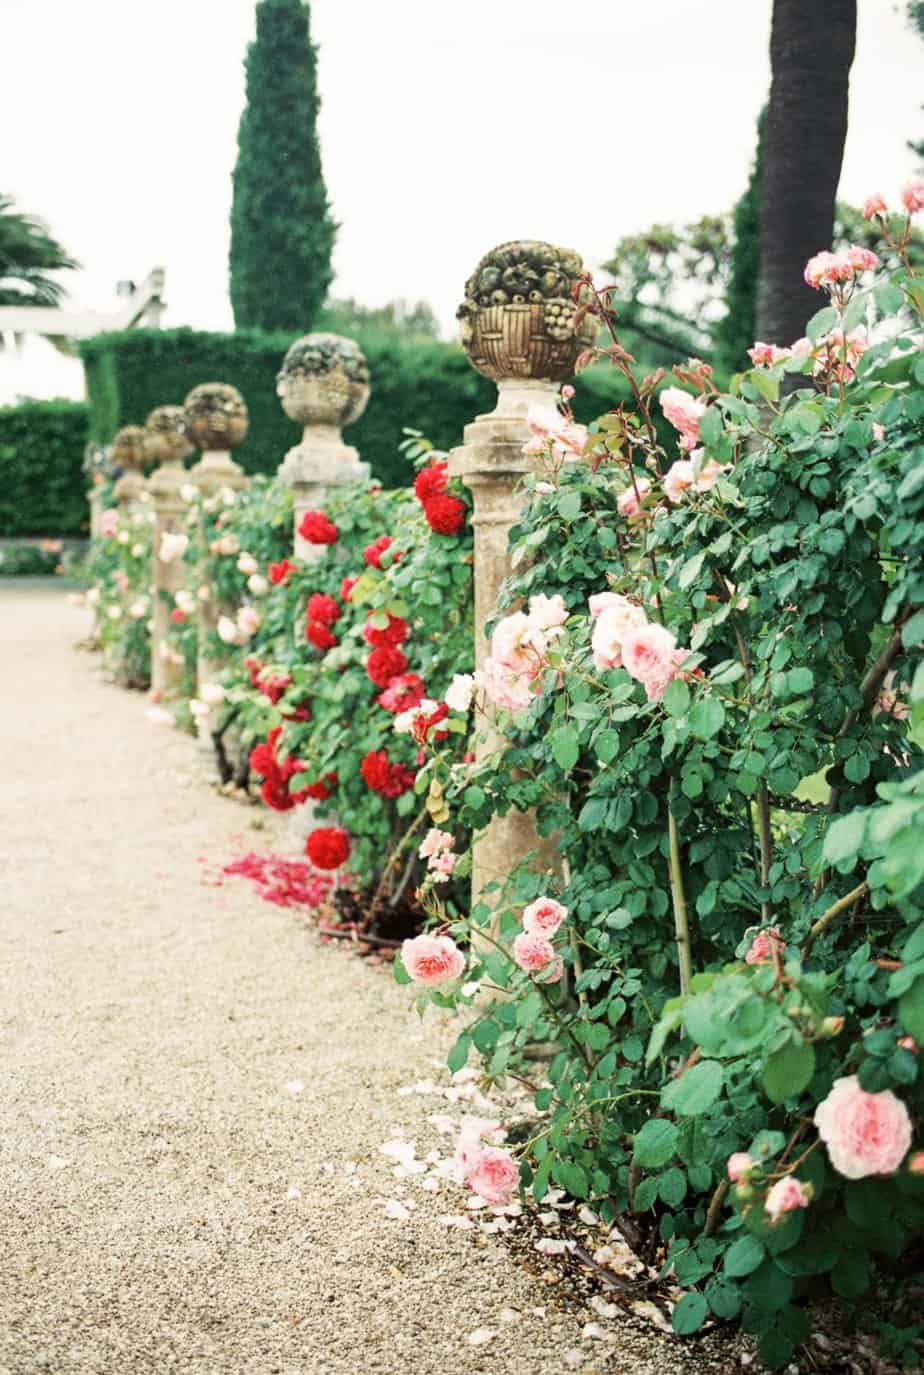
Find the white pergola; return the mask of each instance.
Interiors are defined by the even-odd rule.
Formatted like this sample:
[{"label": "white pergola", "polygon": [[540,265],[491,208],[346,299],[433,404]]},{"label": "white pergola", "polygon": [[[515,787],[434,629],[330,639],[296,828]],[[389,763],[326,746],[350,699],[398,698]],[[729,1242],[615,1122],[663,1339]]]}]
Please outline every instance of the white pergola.
[{"label": "white pergola", "polygon": [[0,335],[11,335],[17,338],[26,335],[39,335],[58,341],[83,339],[99,333],[144,327],[159,328],[165,304],[164,297],[165,271],[162,267],[154,267],[144,281],[125,296],[124,305],[118,310],[106,313],[83,309],[17,306],[0,306]]}]

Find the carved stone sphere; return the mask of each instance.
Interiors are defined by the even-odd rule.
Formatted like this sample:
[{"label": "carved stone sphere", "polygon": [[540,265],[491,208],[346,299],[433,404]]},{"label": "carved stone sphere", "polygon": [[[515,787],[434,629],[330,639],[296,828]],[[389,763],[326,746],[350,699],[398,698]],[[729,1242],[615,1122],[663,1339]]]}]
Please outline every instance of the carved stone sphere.
[{"label": "carved stone sphere", "polygon": [[355,421],[364,411],[370,395],[368,364],[357,344],[351,339],[329,333],[317,333],[301,337],[290,346],[277,377],[277,390],[283,410],[289,417],[302,425],[330,425],[340,428]]},{"label": "carved stone sphere", "polygon": [[564,381],[573,375],[578,355],[593,342],[597,329],[593,318],[585,317],[576,331],[573,324],[576,307],[570,292],[584,271],[581,257],[572,250],[539,241],[519,240],[499,245],[483,257],[466,283],[464,300],[457,311],[462,344],[476,370],[494,380],[529,378]]},{"label": "carved stone sphere", "polygon": [[145,451],[148,458],[159,463],[179,463],[193,450],[186,433],[186,414],[184,408],[178,405],[163,405],[150,412],[145,424]]},{"label": "carved stone sphere", "polygon": [[231,385],[216,382],[202,384],[194,388],[186,398],[184,405],[187,436],[194,446],[201,451],[227,451],[238,447],[246,436],[248,428],[248,414],[246,404],[238,390]]},{"label": "carved stone sphere", "polygon": [[147,458],[145,442],[146,436],[145,430],[139,426],[130,425],[119,429],[112,440],[111,449],[111,462],[122,471],[140,470]]}]

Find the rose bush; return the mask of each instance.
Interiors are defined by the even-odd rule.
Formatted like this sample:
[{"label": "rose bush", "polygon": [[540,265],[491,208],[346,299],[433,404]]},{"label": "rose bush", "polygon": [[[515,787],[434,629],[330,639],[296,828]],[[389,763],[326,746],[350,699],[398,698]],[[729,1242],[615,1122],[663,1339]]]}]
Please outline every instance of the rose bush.
[{"label": "rose bush", "polygon": [[[93,610],[97,637],[108,667],[119,683],[129,688],[144,689],[149,685],[151,672],[151,529],[153,514],[148,501],[142,500],[133,511],[120,510],[110,503],[103,508],[100,534],[91,542],[84,571],[89,586],[85,597]],[[104,487],[103,498],[112,503],[112,485]]]},{"label": "rose bush", "polygon": [[[741,1319],[771,1366],[783,1365],[809,1330],[808,1300],[826,1292],[862,1301],[876,1274],[893,1277],[924,1221],[924,1083],[918,1069],[924,1037],[924,665],[924,353],[921,346],[922,285],[906,260],[911,218],[878,211],[890,269],[875,279],[869,251],[818,256],[806,272],[830,298],[793,347],[754,345],[755,366],[719,395],[707,367],[693,360],[658,397],[660,375],[638,381],[615,335],[607,295],[584,283],[580,304],[612,332],[605,355],[623,371],[636,400],[600,419],[573,462],[548,418],[535,418],[537,469],[523,517],[512,536],[512,567],[479,686],[478,706],[504,727],[485,739],[478,765],[449,766],[435,749],[421,773],[439,804],[428,904],[441,938],[471,943],[468,960],[432,989],[408,961],[396,974],[420,985],[419,1002],[473,1009],[449,1059],[457,1070],[475,1049],[492,1077],[519,1070],[529,1040],[556,1041],[558,1050],[535,1102],[544,1118],[518,1149],[520,1181],[540,1201],[552,1183],[585,1200],[688,1291],[673,1315],[677,1332],[692,1333],[710,1316]],[[556,838],[561,872],[543,871],[536,856],[512,856],[511,873],[462,920],[441,902],[435,860],[448,853],[465,865],[464,836],[511,809],[534,809],[539,835]],[[660,408],[677,430],[677,451],[665,452],[653,423]],[[574,432],[565,402],[558,431]]]}]

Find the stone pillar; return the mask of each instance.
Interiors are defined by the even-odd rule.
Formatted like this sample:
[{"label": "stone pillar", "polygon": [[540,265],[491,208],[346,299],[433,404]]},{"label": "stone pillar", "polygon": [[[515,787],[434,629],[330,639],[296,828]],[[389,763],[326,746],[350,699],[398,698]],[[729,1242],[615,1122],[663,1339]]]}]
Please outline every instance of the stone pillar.
[{"label": "stone pillar", "polygon": [[152,690],[165,700],[175,696],[180,692],[183,669],[163,651],[169,650],[169,629],[175,594],[183,587],[185,565],[179,556],[164,561],[160,556],[161,542],[163,534],[185,534],[187,506],[180,493],[188,480],[182,461],[193,450],[186,435],[185,411],[181,406],[167,405],[155,409],[148,417],[145,428],[147,455],[159,464],[147,480],[153,508],[152,555]]},{"label": "stone pillar", "polygon": [[[184,404],[186,431],[189,441],[202,452],[199,461],[189,470],[188,479],[200,489],[204,500],[214,497],[225,487],[238,491],[248,485],[248,477],[231,456],[231,451],[242,443],[248,431],[248,417],[246,405],[240,393],[229,384],[207,383],[196,387],[189,393]],[[210,652],[208,643],[221,615],[232,613],[235,609],[222,606],[213,598],[199,601],[197,687],[200,694],[204,685],[215,680],[225,661]]]},{"label": "stone pillar", "polygon": [[[554,407],[561,383],[572,377],[578,355],[595,339],[595,321],[586,317],[577,334],[573,327],[575,305],[570,292],[584,270],[579,254],[541,242],[515,241],[501,245],[484,256],[465,286],[465,300],[458,312],[462,343],[474,368],[497,383],[498,401],[495,411],[478,417],[464,429],[463,444],[450,453],[450,475],[460,478],[472,492],[474,509],[475,659],[479,667],[489,652],[484,628],[495,611],[499,589],[508,572],[508,536],[523,510],[522,478],[532,470],[533,460],[522,453],[530,433],[525,419],[530,406]],[[555,865],[555,844],[538,836],[533,813],[511,812],[494,820],[473,844],[472,903],[478,902],[487,883],[505,879],[513,865],[528,851],[537,851],[542,869]],[[490,727],[475,746],[481,758],[496,749],[498,737]]]},{"label": "stone pillar", "polygon": [[308,543],[298,532],[304,512],[321,506],[330,487],[369,479],[369,464],[360,462],[357,450],[343,443],[341,428],[357,420],[365,408],[370,395],[368,366],[355,341],[333,334],[319,333],[298,338],[288,350],[277,378],[277,391],[285,414],[303,426],[303,439],[287,453],[277,475],[294,490],[294,552],[303,562],[322,556],[325,546]]},{"label": "stone pillar", "polygon": [[139,426],[127,426],[120,429],[113,438],[111,449],[111,463],[123,473],[115,483],[114,496],[117,506],[122,510],[130,510],[138,506],[147,488],[141,471],[147,456],[145,430]]}]

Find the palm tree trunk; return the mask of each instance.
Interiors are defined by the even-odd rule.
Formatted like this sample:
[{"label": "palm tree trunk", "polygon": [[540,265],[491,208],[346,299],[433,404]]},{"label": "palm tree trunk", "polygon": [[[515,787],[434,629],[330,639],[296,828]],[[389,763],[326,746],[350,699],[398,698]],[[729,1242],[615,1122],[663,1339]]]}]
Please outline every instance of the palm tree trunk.
[{"label": "palm tree trunk", "polygon": [[806,0],[774,0],[770,48],[772,79],[766,125],[761,216],[761,276],[757,316],[757,337],[785,347],[804,334],[807,319],[825,303],[803,280],[804,263],[815,253],[831,246],[836,192],[840,175],[847,126],[849,73],[855,50],[857,0],[826,0],[822,6]]}]

